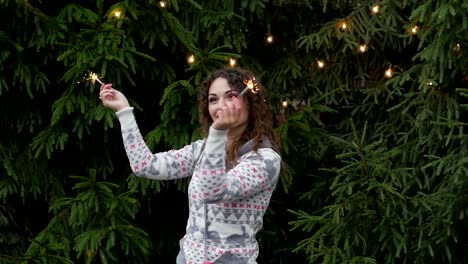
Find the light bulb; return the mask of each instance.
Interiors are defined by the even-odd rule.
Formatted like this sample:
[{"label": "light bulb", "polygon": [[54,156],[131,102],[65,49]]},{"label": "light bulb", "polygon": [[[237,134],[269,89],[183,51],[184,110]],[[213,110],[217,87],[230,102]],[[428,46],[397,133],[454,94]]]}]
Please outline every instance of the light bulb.
[{"label": "light bulb", "polygon": [[386,78],[390,78],[393,77],[393,70],[391,68],[387,68],[389,69],[385,70],[385,76]]},{"label": "light bulb", "polygon": [[166,6],[166,2],[164,1],[160,1],[159,3],[160,7],[165,8]]},{"label": "light bulb", "polygon": [[118,18],[121,16],[121,11],[117,10],[114,12],[114,16]]},{"label": "light bulb", "polygon": [[268,43],[273,43],[274,38],[272,37],[274,36],[271,35],[267,36],[266,41]]},{"label": "light bulb", "polygon": [[317,65],[319,68],[323,68],[325,65],[325,63],[323,61],[319,60],[318,62],[317,60]]},{"label": "light bulb", "polygon": [[195,61],[195,56],[194,55],[190,55],[187,59],[188,64],[193,64]]},{"label": "light bulb", "polygon": [[232,67],[236,66],[237,62],[237,60],[233,58],[230,58],[229,61],[229,65]]},{"label": "light bulb", "polygon": [[366,44],[361,44],[363,45],[359,45],[359,51],[362,53],[366,52],[368,48]]},{"label": "light bulb", "polygon": [[347,29],[348,29],[349,26],[347,22],[345,21],[341,21],[343,22],[340,22],[338,26],[339,26],[339,28],[343,31]]},{"label": "light bulb", "polygon": [[283,108],[287,108],[288,104],[287,100],[283,100],[282,102],[282,106]]},{"label": "light bulb", "polygon": [[372,13],[374,14],[378,14],[380,11],[380,6],[377,4],[375,5],[371,8]]},{"label": "light bulb", "polygon": [[419,27],[417,26],[413,26],[411,29],[411,33],[413,34],[417,34],[417,33],[419,29]]}]

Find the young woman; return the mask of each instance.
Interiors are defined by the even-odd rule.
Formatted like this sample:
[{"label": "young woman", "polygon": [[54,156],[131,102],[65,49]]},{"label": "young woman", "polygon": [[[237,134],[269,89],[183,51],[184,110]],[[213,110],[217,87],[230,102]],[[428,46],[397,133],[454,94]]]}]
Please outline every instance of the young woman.
[{"label": "young woman", "polygon": [[112,88],[112,84],[102,84],[100,94],[100,98],[105,106],[115,111],[120,121],[124,145],[133,171],[135,175],[159,180],[171,180],[186,177],[191,177],[188,189],[189,213],[185,235],[180,241],[180,251],[177,257],[176,264],[228,263],[255,263],[259,252],[256,236],[263,224],[263,218],[279,178],[281,158],[279,154],[279,144],[272,126],[272,117],[265,99],[265,90],[260,83],[256,83],[257,94],[249,90],[244,94],[239,96],[246,86],[246,80],[256,80],[252,72],[239,68],[227,68],[215,71],[204,82],[199,99],[200,121],[202,128],[206,135],[204,139],[196,141],[180,149],[153,154],[146,145],[135,120],[132,108],[123,94]]}]

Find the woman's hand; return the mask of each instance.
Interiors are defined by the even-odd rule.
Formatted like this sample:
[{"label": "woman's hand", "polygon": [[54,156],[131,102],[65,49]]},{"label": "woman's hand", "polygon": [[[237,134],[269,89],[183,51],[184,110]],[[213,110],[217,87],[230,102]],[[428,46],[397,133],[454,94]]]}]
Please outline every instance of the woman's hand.
[{"label": "woman's hand", "polygon": [[215,129],[225,130],[237,126],[242,119],[241,116],[242,115],[240,102],[238,98],[234,96],[232,98],[232,102],[225,105],[216,113],[217,115],[212,125]]},{"label": "woman's hand", "polygon": [[118,91],[113,88],[111,83],[107,84],[102,84],[100,88],[100,92],[99,97],[101,100],[104,106],[116,112],[117,112],[125,108],[130,106],[128,101],[126,97],[119,91]]}]

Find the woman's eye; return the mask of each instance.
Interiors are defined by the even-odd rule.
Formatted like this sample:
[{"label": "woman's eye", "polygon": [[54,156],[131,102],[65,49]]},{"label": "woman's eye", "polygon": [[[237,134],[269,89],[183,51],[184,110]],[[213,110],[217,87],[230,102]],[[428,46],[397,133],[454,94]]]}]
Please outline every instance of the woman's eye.
[{"label": "woman's eye", "polygon": [[215,103],[217,100],[217,98],[211,97],[213,98],[209,98],[208,101],[210,103]]},{"label": "woman's eye", "polygon": [[232,92],[228,94],[227,95],[227,99],[232,100],[233,97],[237,97],[238,95],[238,93],[236,92]]}]

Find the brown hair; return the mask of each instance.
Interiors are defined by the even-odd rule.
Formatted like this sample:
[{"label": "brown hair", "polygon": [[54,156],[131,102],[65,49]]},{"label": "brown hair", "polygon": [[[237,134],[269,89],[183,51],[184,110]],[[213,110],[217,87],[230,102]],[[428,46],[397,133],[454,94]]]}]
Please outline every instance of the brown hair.
[{"label": "brown hair", "polygon": [[265,89],[260,82],[251,71],[240,68],[223,68],[215,71],[207,77],[203,83],[199,98],[200,125],[203,132],[207,137],[209,128],[213,122],[208,110],[208,95],[211,84],[218,78],[222,78],[226,79],[231,89],[241,92],[246,86],[244,81],[254,77],[258,85],[259,91],[255,94],[248,90],[243,96],[246,100],[249,110],[248,125],[238,141],[234,142],[227,151],[227,163],[228,167],[234,164],[238,157],[240,148],[251,139],[253,140],[253,150],[256,151],[260,146],[264,138],[269,139],[274,150],[280,153],[280,146],[279,141],[273,127],[273,119],[272,114],[266,101],[266,93]]}]

